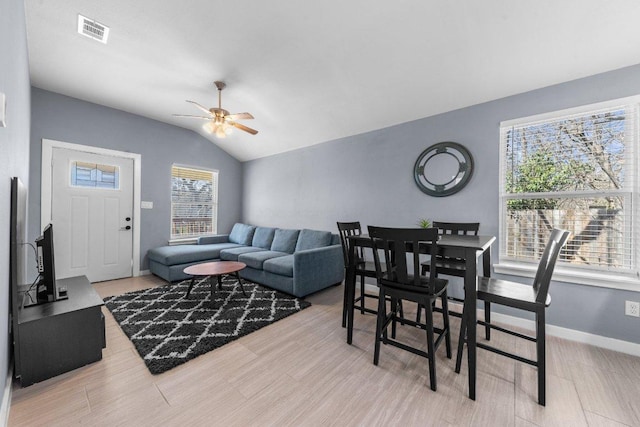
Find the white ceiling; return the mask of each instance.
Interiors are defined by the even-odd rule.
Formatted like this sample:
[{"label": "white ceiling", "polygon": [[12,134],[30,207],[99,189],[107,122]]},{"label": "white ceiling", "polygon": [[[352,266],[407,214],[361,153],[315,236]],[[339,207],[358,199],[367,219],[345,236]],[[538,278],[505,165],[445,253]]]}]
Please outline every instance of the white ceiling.
[{"label": "white ceiling", "polygon": [[[309,0],[229,1],[207,0],[26,0],[28,40],[31,78],[34,86],[188,128],[204,135],[241,162],[393,125],[561,82],[640,63],[640,1],[636,0],[412,0]],[[213,80],[226,81],[222,106],[233,113],[249,111],[256,119],[241,122],[260,131],[255,137],[236,129],[229,137],[220,140],[203,132],[199,120],[172,117],[173,113],[198,115],[199,111],[184,100],[194,100],[210,108],[218,103]],[[77,34],[78,13],[111,27],[107,46]]]}]

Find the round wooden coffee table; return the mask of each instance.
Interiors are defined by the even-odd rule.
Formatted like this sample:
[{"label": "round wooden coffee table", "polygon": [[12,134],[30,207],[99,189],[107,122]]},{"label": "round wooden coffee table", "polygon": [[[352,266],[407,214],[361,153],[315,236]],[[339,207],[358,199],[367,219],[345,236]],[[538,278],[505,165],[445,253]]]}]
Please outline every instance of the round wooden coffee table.
[{"label": "round wooden coffee table", "polygon": [[192,276],[192,278],[185,297],[188,298],[193,287],[196,277],[208,277],[209,279],[211,290],[211,299],[213,302],[214,286],[210,277],[217,276],[218,289],[222,289],[222,276],[227,275],[234,274],[240,285],[242,292],[245,297],[247,296],[243,287],[241,279],[238,272],[247,266],[243,262],[228,261],[220,261],[216,262],[210,262],[188,266],[183,271],[184,273]]}]

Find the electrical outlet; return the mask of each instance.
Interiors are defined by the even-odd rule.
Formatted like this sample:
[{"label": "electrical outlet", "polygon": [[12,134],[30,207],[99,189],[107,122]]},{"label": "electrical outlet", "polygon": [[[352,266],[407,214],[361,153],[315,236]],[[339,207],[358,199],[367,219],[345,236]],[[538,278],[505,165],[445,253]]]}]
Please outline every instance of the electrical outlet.
[{"label": "electrical outlet", "polygon": [[640,317],[640,302],[630,301],[625,301],[625,315],[636,317]]}]

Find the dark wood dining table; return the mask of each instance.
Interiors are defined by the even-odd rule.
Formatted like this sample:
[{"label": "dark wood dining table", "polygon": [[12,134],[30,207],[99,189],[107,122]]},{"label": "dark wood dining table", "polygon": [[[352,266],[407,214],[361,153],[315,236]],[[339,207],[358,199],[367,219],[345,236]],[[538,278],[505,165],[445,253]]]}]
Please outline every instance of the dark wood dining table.
[{"label": "dark wood dining table", "polygon": [[[438,242],[438,247],[441,254],[447,256],[464,258],[466,261],[464,283],[465,297],[464,301],[463,320],[467,326],[467,338],[469,397],[475,401],[476,369],[476,350],[477,294],[476,290],[477,280],[477,258],[482,255],[483,274],[486,278],[491,276],[491,245],[496,240],[495,236],[480,235],[476,236],[464,235],[442,235]],[[345,284],[347,291],[345,295],[347,310],[347,343],[351,345],[352,341],[354,318],[354,304],[356,275],[355,252],[355,247],[373,247],[373,243],[369,235],[364,234],[357,236],[349,236],[349,250]]]}]

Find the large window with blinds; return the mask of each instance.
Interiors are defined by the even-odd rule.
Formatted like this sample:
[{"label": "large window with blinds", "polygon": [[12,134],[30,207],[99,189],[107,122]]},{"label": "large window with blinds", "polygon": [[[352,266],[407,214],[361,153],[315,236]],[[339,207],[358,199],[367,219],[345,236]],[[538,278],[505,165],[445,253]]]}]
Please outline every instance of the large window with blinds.
[{"label": "large window with blinds", "polygon": [[171,239],[174,240],[194,238],[204,235],[217,233],[218,172],[204,169],[183,166],[173,165],[171,171]]},{"label": "large window with blinds", "polygon": [[561,253],[558,267],[596,273],[612,273],[638,277],[638,227],[640,223],[637,206],[638,182],[636,173],[638,137],[638,97],[626,99],[510,121],[501,123],[501,175],[500,198],[501,208],[500,243],[500,263],[511,261],[537,263],[546,244],[550,231],[555,227],[566,229],[571,232],[568,242]]}]

